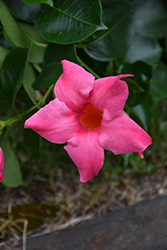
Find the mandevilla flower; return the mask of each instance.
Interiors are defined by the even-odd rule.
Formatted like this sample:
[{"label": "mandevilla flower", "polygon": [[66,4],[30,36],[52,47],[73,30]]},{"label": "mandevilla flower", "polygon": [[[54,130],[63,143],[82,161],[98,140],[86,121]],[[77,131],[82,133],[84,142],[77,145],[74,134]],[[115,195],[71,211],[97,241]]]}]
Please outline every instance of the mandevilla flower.
[{"label": "mandevilla flower", "polygon": [[5,177],[1,174],[3,174],[4,166],[4,155],[2,150],[0,147],[0,183],[4,178]]},{"label": "mandevilla flower", "polygon": [[115,155],[120,154],[130,153],[134,152],[143,158],[143,152],[152,142],[150,137],[144,130],[125,114],[123,110],[128,94],[128,87],[125,81],[119,79],[133,75],[122,75],[102,78],[95,80],[93,75],[84,70],[83,68],[69,61],[63,60],[62,63],[63,67],[63,71],[54,88],[56,98],[36,113],[25,122],[25,128],[32,129],[46,139],[54,143],[68,143],[64,148],[79,170],[81,182],[86,182],[96,176],[103,165],[104,159],[104,149],[112,151]]}]

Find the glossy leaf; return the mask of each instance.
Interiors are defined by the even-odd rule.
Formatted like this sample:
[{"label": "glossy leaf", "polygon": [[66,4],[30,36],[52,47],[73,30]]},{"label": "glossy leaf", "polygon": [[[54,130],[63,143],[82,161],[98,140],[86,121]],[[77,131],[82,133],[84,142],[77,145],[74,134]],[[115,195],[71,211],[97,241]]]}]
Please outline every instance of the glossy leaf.
[{"label": "glossy leaf", "polygon": [[30,40],[32,42],[39,46],[44,47],[45,45],[45,48],[48,43],[45,39],[40,36],[33,24],[31,24],[23,22],[19,22],[18,24],[20,28],[24,31]]},{"label": "glossy leaf", "polygon": [[32,105],[32,101],[29,96],[27,92],[25,90],[21,89],[20,89],[17,94],[17,98],[16,102],[22,106],[22,104],[27,104],[27,106],[28,106]]},{"label": "glossy leaf", "polygon": [[24,129],[24,136],[25,142],[28,147],[31,151],[32,152],[36,155],[39,155],[40,149],[40,139],[41,137],[36,133],[32,130],[28,129]]},{"label": "glossy leaf", "polygon": [[21,0],[24,2],[28,4],[35,4],[46,3],[52,6],[53,4],[53,0]]},{"label": "glossy leaf", "polygon": [[0,46],[1,46],[7,49],[11,49],[11,47],[5,38],[3,32],[0,31]]},{"label": "glossy leaf", "polygon": [[129,48],[125,57],[125,61],[128,62],[133,63],[140,60],[144,61],[148,63],[153,64],[157,62],[160,58],[161,56],[162,50],[157,40],[151,37],[147,36],[136,35],[133,40]]},{"label": "glossy leaf", "polygon": [[8,49],[7,51],[7,49],[0,46],[0,69],[1,69],[3,62],[5,58],[9,51]]},{"label": "glossy leaf", "polygon": [[167,1],[161,0],[134,0],[132,2],[135,14],[134,20],[137,32],[138,33],[146,35],[157,36],[165,36],[166,34],[167,13]]},{"label": "glossy leaf", "polygon": [[6,5],[12,13],[13,15],[22,20],[28,21],[29,22],[33,22],[38,14],[39,14],[39,12],[42,8],[43,6],[39,4],[33,5],[29,5],[25,3],[21,0],[4,0],[4,1]]},{"label": "glossy leaf", "polygon": [[98,0],[91,1],[87,0],[54,0],[54,8],[48,5],[40,15],[39,15],[35,21],[35,25],[39,33],[48,41],[60,44],[68,44],[78,42],[84,39],[98,30],[102,29],[106,29],[101,20],[101,13],[102,11],[100,1]]},{"label": "glossy leaf", "polygon": [[64,59],[77,63],[75,48],[73,45],[58,45],[49,43],[45,51],[43,68],[41,73],[39,75],[36,80],[33,84],[34,89],[39,90],[47,88],[51,85],[56,83],[56,82],[63,71],[62,72],[62,68],[61,61]]},{"label": "glossy leaf", "polygon": [[163,99],[167,98],[167,66],[165,64],[161,63],[159,63],[157,67],[155,69],[153,73],[153,77],[151,87],[151,93],[155,101],[163,100]]},{"label": "glossy leaf", "polygon": [[12,188],[17,187],[23,184],[22,179],[20,167],[20,164],[13,149],[10,144],[7,138],[4,138],[1,144],[1,146],[3,150],[4,154],[5,164],[4,170],[3,172],[4,178],[2,182],[5,186],[10,187]]},{"label": "glossy leaf", "polygon": [[30,49],[29,62],[39,64],[37,63],[42,63],[45,49],[45,47],[41,47],[36,45],[36,44],[33,43]]},{"label": "glossy leaf", "polygon": [[[82,49],[78,49],[77,52],[77,56],[90,68],[96,73],[100,76],[104,76],[105,72],[107,74],[108,68],[107,70],[108,66],[107,68],[108,65],[108,62],[102,62],[95,60],[94,59],[89,57],[87,53]],[[108,75],[111,75],[110,72]]]},{"label": "glossy leaf", "polygon": [[30,52],[29,57],[29,62],[36,63],[42,63],[45,49],[47,45],[47,41],[42,38],[37,32],[34,26],[29,24],[23,23],[19,23],[19,25],[24,32],[28,37],[31,42]]},{"label": "glossy leaf", "polygon": [[3,66],[1,73],[1,77],[0,80],[1,82],[1,86],[7,99],[12,106],[14,106],[14,102],[16,97],[16,95],[22,83],[22,79],[24,75],[26,69],[28,58],[29,49],[25,49],[17,47],[9,52],[4,61]]},{"label": "glossy leaf", "polygon": [[126,103],[130,106],[132,105],[133,107],[133,105],[136,101],[136,95],[139,95],[137,94],[145,92],[144,90],[138,83],[131,79],[127,78],[128,79],[124,79],[128,85],[129,93],[128,99]]},{"label": "glossy leaf", "polygon": [[129,115],[132,120],[133,120],[141,127],[145,130],[149,129],[147,127],[145,113],[144,113],[141,105],[138,105],[134,107],[134,109],[129,112]]},{"label": "glossy leaf", "polygon": [[32,87],[32,83],[35,81],[36,77],[35,71],[31,65],[32,64],[28,64],[26,70],[23,80],[23,84],[24,88],[28,95],[29,95],[30,99],[35,100],[36,98],[36,93],[34,89]]},{"label": "glossy leaf", "polygon": [[0,0],[0,20],[7,35],[12,42],[15,46],[26,47],[30,45],[30,42],[28,38],[24,33],[19,27],[17,23],[2,0]]},{"label": "glossy leaf", "polygon": [[132,25],[133,15],[131,5],[126,1],[118,1],[118,2],[107,5],[103,7],[103,21],[108,28],[108,29],[101,37],[97,37],[97,41],[94,42],[89,46],[85,48],[86,53],[91,57],[99,61],[108,61],[119,58],[124,56],[128,48],[134,33]]},{"label": "glossy leaf", "polygon": [[149,92],[151,79],[152,79],[152,68],[149,64],[142,62],[139,61],[132,64],[127,63],[124,66],[121,73],[124,74],[128,72],[128,74],[132,74],[135,76],[131,79],[129,80],[134,81],[140,86],[140,88],[135,86],[134,84],[128,84],[130,83],[128,79],[127,83],[129,88],[129,96],[127,101],[126,104],[130,106],[134,106],[139,104],[142,103],[147,96]]},{"label": "glossy leaf", "polygon": [[149,94],[142,104],[135,106],[130,108],[130,113],[129,113],[131,118],[133,119],[141,126],[147,131],[148,131],[148,128],[151,123],[154,116],[154,103],[152,98]]}]

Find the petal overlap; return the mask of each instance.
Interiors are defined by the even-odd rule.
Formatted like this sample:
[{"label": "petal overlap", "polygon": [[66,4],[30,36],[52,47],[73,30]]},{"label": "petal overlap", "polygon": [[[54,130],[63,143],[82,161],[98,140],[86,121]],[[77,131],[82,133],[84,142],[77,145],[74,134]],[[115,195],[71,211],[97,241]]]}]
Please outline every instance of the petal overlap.
[{"label": "petal overlap", "polygon": [[68,107],[70,109],[75,112],[81,112],[89,98],[89,94],[92,89],[93,89],[94,81],[95,77],[91,74],[89,73],[79,66],[73,63],[63,60],[62,63],[63,68],[63,72],[56,84],[54,89],[56,97],[60,100],[64,102]]},{"label": "petal overlap", "polygon": [[64,147],[70,157],[78,168],[80,175],[80,181],[82,182],[86,182],[91,179],[98,174],[99,170],[102,168],[104,160],[104,151],[102,147],[100,146],[98,142],[99,132],[95,131],[91,132],[84,132],[80,133],[75,137],[71,138],[68,142],[67,146]]},{"label": "petal overlap", "polygon": [[127,98],[128,98],[128,87],[125,81],[120,80],[120,78],[127,77],[133,75],[120,75],[122,76],[117,76],[101,78],[102,79],[95,80],[94,87],[90,95],[90,101],[96,108],[100,109],[103,113],[104,118],[108,120],[112,119],[117,116],[121,114]]},{"label": "petal overlap", "polygon": [[66,106],[64,102],[62,102],[57,98],[56,98],[44,107],[42,108],[25,122],[25,128],[30,128],[49,141],[53,142],[54,143],[64,143],[68,141],[71,137],[76,136],[80,129],[80,126],[77,119],[76,115]]}]

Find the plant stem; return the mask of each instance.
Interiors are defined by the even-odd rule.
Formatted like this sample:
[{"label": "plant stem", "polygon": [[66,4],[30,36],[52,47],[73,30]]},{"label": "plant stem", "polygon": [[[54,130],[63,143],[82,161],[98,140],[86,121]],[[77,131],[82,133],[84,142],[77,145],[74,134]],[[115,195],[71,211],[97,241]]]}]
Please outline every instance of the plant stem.
[{"label": "plant stem", "polygon": [[25,116],[30,113],[37,108],[35,105],[23,113],[9,119],[10,120],[5,121],[1,121],[0,124],[0,130],[4,129],[5,127],[12,124],[22,120],[24,116]]},{"label": "plant stem", "polygon": [[39,65],[34,63],[33,65],[34,67],[38,72],[39,73],[41,73],[42,70],[40,66]]},{"label": "plant stem", "polygon": [[51,85],[48,89],[44,96],[39,100],[40,105],[41,103],[40,107],[42,105],[43,106],[46,102],[46,100],[49,95],[53,89],[53,85]]},{"label": "plant stem", "polygon": [[29,109],[21,114],[16,115],[18,116],[13,117],[6,121],[0,121],[0,130],[4,129],[5,127],[14,123],[16,123],[20,121],[29,114],[33,111],[39,107],[41,107],[45,105],[46,101],[46,100],[48,96],[52,90],[53,88],[53,84],[52,87],[51,85],[45,94],[39,101],[38,103],[37,103]]},{"label": "plant stem", "polygon": [[91,68],[90,69],[88,65],[86,65],[77,55],[77,59],[81,64],[81,65],[91,73],[98,79],[102,78],[94,72]]}]

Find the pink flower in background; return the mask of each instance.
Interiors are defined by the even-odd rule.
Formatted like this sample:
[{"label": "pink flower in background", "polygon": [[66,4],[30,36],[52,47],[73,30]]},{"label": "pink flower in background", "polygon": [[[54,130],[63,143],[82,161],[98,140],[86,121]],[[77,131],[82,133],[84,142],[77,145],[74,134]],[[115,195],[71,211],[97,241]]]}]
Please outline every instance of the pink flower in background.
[{"label": "pink flower in background", "polygon": [[103,78],[95,80],[93,75],[84,70],[83,68],[69,61],[62,60],[63,72],[56,84],[54,90],[56,98],[36,113],[25,122],[25,128],[32,129],[46,139],[54,143],[66,143],[65,149],[79,170],[81,182],[85,182],[96,176],[103,165],[104,159],[104,149],[112,151],[115,155],[120,154],[130,153],[134,152],[143,158],[143,152],[152,142],[151,138],[145,131],[123,112],[124,105],[128,96],[128,87],[125,81],[119,79],[133,75],[122,75]]},{"label": "pink flower in background", "polygon": [[2,150],[0,147],[0,183],[4,178],[5,177],[1,174],[3,174],[4,166],[4,155]]}]

